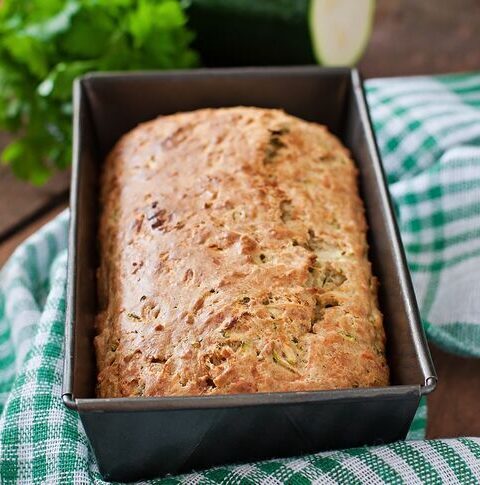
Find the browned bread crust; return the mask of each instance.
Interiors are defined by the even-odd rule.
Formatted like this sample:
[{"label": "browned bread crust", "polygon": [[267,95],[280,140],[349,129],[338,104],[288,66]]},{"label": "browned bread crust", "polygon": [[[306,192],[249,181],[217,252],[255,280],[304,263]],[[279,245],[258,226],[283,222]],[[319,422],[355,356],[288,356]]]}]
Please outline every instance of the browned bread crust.
[{"label": "browned bread crust", "polygon": [[158,118],[134,129],[120,140],[106,161],[102,182],[100,235],[101,265],[98,274],[100,308],[95,341],[99,374],[97,390],[99,397],[189,395],[311,390],[388,385],[388,369],[385,357],[385,336],[376,296],[376,281],[367,258],[366,227],[363,206],[358,195],[356,169],[346,149],[324,127],[295,118],[277,110],[239,107],[226,109],[208,109]]}]

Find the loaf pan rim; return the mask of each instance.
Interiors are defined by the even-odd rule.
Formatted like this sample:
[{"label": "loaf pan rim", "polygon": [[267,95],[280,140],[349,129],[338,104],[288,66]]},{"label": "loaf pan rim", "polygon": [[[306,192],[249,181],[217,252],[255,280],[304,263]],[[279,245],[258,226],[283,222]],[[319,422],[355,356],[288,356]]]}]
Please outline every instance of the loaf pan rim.
[{"label": "loaf pan rim", "polygon": [[215,409],[279,405],[298,405],[342,402],[346,401],[355,402],[376,399],[386,400],[404,398],[409,395],[418,397],[422,395],[420,385],[392,385],[392,386],[361,388],[328,389],[313,391],[268,392],[214,395],[206,396],[162,396],[140,397],[110,398],[74,398],[70,393],[64,393],[62,397],[66,406],[72,409],[83,409],[94,410],[98,412],[107,411],[148,411],[202,409]]}]

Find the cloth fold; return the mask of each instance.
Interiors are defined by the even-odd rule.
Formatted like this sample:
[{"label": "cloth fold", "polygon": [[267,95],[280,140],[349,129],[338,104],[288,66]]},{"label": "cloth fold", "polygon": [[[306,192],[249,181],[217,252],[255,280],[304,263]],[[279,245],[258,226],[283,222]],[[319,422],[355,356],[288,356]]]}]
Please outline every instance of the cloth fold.
[{"label": "cloth fold", "polygon": [[[392,194],[422,316],[428,337],[444,348],[465,355],[480,356],[480,280],[477,275],[480,268],[480,73],[450,76],[373,80],[367,83],[368,99]],[[103,483],[77,413],[64,407],[61,397],[63,361],[68,212],[66,211],[21,245],[0,273],[0,483]],[[412,425],[408,441],[379,446],[327,452],[295,458],[270,460],[259,463],[219,467],[202,472],[156,480],[147,483],[266,483],[270,484],[285,483],[478,483],[480,479],[480,437],[422,441],[426,419],[426,408],[422,404]]]}]

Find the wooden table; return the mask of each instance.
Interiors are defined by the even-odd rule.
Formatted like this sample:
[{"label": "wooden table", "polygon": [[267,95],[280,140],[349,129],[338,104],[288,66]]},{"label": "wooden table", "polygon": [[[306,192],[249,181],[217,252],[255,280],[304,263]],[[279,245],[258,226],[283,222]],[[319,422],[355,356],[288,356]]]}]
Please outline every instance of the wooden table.
[{"label": "wooden table", "polygon": [[[417,74],[425,74],[480,69],[480,2],[476,0],[440,0],[434,1],[402,0],[378,0],[375,29],[369,46],[360,66],[365,77]],[[427,434],[428,438],[464,436],[480,436],[480,359],[464,358],[446,353],[432,345],[431,349],[439,377],[438,389],[429,397],[429,417]],[[37,189],[14,179],[5,168],[0,168],[0,267],[17,245],[67,206],[68,174],[59,174],[47,186]]]}]

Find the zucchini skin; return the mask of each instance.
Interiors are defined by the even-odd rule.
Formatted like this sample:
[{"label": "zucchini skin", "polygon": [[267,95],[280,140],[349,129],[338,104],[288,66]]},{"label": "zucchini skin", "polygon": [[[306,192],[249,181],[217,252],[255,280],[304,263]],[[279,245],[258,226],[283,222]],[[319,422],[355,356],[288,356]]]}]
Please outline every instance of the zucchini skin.
[{"label": "zucchini skin", "polygon": [[267,65],[308,64],[316,63],[314,52],[312,47],[308,17],[310,0],[190,0],[187,10],[190,28],[195,32],[196,36],[193,46],[200,53],[204,66],[244,66]]}]

